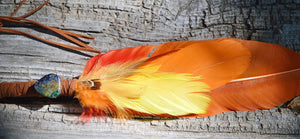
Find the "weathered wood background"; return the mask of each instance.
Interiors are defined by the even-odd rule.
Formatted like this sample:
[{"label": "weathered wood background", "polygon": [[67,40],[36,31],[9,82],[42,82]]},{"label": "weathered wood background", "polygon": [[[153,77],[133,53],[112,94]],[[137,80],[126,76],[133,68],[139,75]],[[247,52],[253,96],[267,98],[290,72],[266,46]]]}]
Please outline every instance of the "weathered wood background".
[{"label": "weathered wood background", "polygon": [[[242,1],[236,0],[115,0],[51,0],[49,4],[28,18],[45,24],[74,32],[93,36],[97,39],[89,41],[91,46],[105,52],[114,49],[173,41],[186,40],[201,40],[228,37],[261,41],[279,44],[300,52],[300,0],[246,0]],[[102,120],[98,124],[96,120],[84,125],[74,123],[81,110],[77,102],[73,100],[25,99],[18,100],[6,99],[0,102],[0,137],[33,138],[97,137],[120,138],[167,137],[171,138],[180,137],[187,137],[191,138],[204,137],[241,137],[249,136],[260,137],[296,137],[300,135],[300,114],[285,108],[250,112],[229,112],[211,117],[167,120],[148,119],[144,120],[130,120],[122,124],[117,120],[110,119],[106,122]],[[0,33],[0,82],[7,81],[19,81],[36,80],[49,73],[56,73],[65,78],[70,78],[80,75],[87,60],[95,54],[70,51],[46,44],[23,36]],[[16,29],[32,33],[48,39],[63,43],[70,44],[51,32],[39,28],[14,25],[9,25],[9,29]],[[10,15],[21,0],[0,0],[0,15]],[[16,15],[22,15],[32,10],[42,4],[44,0],[28,0]]]}]

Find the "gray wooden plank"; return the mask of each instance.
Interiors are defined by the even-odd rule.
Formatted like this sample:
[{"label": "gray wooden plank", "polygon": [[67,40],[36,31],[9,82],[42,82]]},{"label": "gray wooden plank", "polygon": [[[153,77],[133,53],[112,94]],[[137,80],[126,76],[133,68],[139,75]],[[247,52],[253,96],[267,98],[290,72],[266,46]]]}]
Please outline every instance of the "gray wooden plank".
[{"label": "gray wooden plank", "polygon": [[[300,0],[240,1],[230,0],[226,1],[210,0],[190,0],[184,1],[174,0],[51,0],[49,4],[28,18],[45,24],[78,33],[94,36],[95,40],[88,40],[91,46],[104,52],[115,49],[150,44],[158,44],[163,42],[185,40],[201,40],[228,37],[261,41],[279,44],[300,52],[300,4]],[[181,138],[248,137],[285,137],[298,138],[300,129],[299,113],[284,108],[250,112],[229,112],[211,117],[165,120],[150,119],[146,120],[130,120],[122,124],[114,119],[107,122],[94,120],[89,124],[73,124],[81,110],[78,103],[47,101],[41,105],[37,105],[33,102],[27,102],[28,104],[13,103],[9,102],[0,103],[0,135],[4,137],[21,138],[95,138],[99,137],[108,138],[155,138],[159,137],[170,138]],[[49,73],[56,73],[65,78],[70,78],[80,75],[90,55],[96,55],[91,53],[76,53],[65,50],[22,36],[0,33],[0,82],[7,81],[20,81],[35,80]],[[20,26],[10,26],[9,29],[16,29],[29,32],[48,39],[63,43],[71,44],[53,34],[42,29],[36,28],[28,28]],[[20,1],[0,0],[0,15],[10,15]],[[27,1],[16,15],[22,15],[42,4],[43,0],[34,1]]]}]

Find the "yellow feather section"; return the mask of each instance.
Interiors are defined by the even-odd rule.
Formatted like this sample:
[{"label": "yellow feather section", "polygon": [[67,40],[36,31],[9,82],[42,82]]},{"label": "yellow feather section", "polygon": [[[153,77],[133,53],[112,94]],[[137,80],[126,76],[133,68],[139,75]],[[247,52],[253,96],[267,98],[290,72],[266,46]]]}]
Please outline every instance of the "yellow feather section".
[{"label": "yellow feather section", "polygon": [[[175,116],[178,116],[190,114],[201,114],[205,113],[210,101],[210,97],[200,92],[209,92],[209,86],[202,82],[200,76],[192,76],[192,74],[186,73],[157,72],[160,66],[156,65],[149,65],[137,66],[141,63],[141,61],[130,62],[119,64],[113,64],[103,67],[98,70],[93,72],[86,76],[79,79],[79,81],[94,79],[98,79],[101,83],[101,92],[105,94],[116,107],[119,111],[123,111],[125,108],[140,112],[157,115],[160,114],[167,114]],[[92,106],[97,108],[101,108],[101,106]]]}]

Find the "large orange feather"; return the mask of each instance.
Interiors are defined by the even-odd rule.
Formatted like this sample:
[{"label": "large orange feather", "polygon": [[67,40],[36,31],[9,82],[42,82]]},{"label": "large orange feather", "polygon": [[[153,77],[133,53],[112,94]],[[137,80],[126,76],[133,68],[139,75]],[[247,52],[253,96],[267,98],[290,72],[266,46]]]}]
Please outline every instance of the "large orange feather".
[{"label": "large orange feather", "polygon": [[[135,113],[148,115],[169,116],[183,117],[186,116],[208,116],[231,110],[247,110],[268,109],[279,105],[287,101],[300,94],[300,55],[293,51],[278,45],[253,41],[248,41],[233,39],[215,39],[217,40],[172,42],[159,45],[135,47],[111,51],[105,54],[96,56],[89,61],[86,66],[83,74],[79,79],[77,97],[80,101],[83,107],[87,108],[86,113],[92,114],[107,113],[118,113],[129,114]],[[84,84],[83,81],[89,81],[97,84],[98,88]],[[187,113],[177,111],[180,110],[189,109],[189,105],[194,108],[190,110],[186,110]],[[163,105],[158,104],[161,100],[165,101]],[[207,92],[206,86],[212,91]],[[204,102],[199,104],[197,100]],[[196,86],[198,83],[201,87]],[[179,90],[172,90],[175,88]],[[201,106],[197,107],[196,104]]]}]

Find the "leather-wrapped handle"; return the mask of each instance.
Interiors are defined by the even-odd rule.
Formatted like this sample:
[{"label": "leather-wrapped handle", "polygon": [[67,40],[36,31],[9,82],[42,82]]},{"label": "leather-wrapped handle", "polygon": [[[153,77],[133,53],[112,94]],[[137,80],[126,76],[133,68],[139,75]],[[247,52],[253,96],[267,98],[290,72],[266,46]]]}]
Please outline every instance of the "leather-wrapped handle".
[{"label": "leather-wrapped handle", "polygon": [[[4,82],[0,83],[0,98],[7,97],[42,97],[33,87],[36,81],[29,81],[25,82]],[[64,96],[73,97],[75,93],[76,87],[76,83],[77,79],[65,79],[61,78],[61,94],[58,96]]]}]

